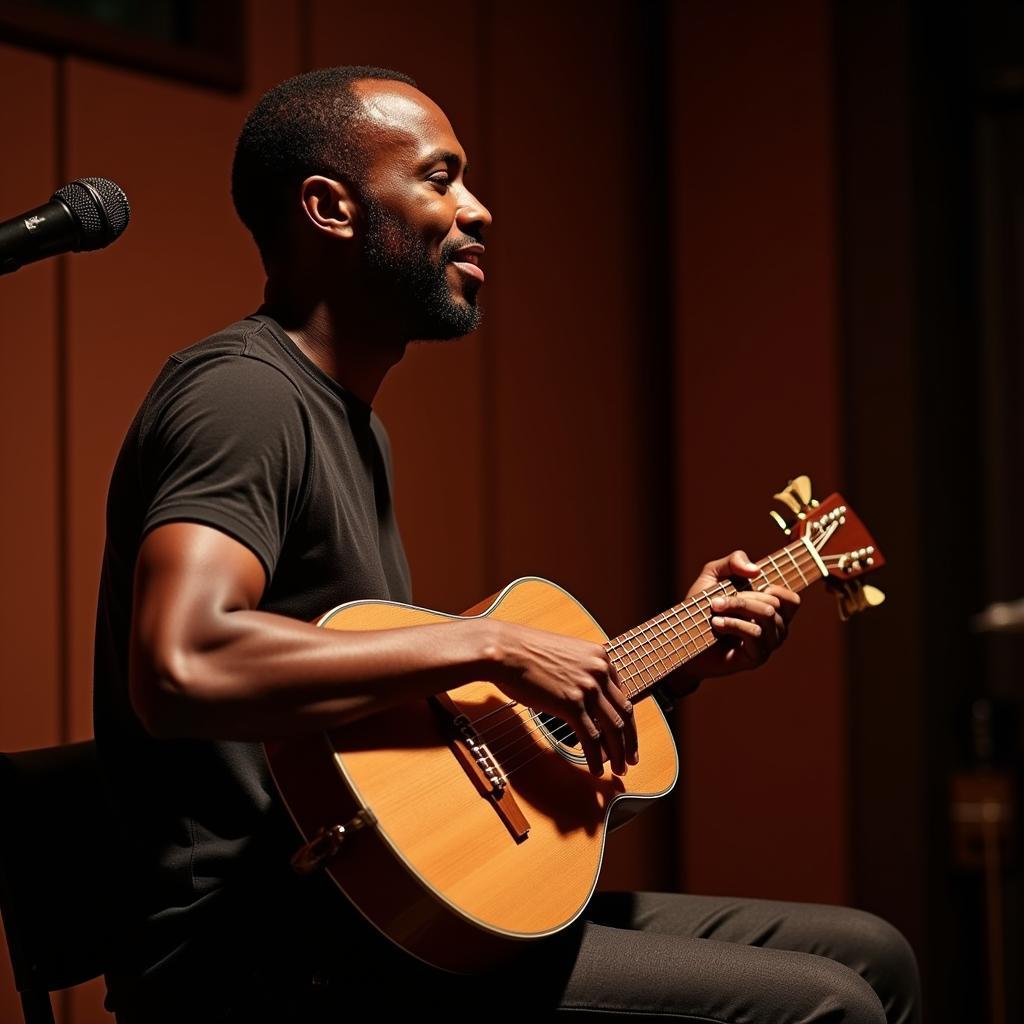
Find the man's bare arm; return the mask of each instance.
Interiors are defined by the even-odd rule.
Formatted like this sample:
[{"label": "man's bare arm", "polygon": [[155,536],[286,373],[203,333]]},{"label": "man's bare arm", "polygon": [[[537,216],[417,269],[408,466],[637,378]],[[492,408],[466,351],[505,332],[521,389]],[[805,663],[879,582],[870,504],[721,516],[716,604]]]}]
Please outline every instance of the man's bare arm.
[{"label": "man's bare arm", "polygon": [[603,646],[486,618],[374,631],[334,631],[256,609],[265,587],[265,571],[250,549],[213,527],[175,521],[154,529],[143,541],[136,564],[130,663],[130,691],[133,707],[146,728],[155,736],[258,740],[336,726],[409,700],[476,680],[492,680],[514,699],[563,718],[577,729],[593,772],[601,775],[605,758],[620,775],[637,751],[631,703],[620,688]]}]

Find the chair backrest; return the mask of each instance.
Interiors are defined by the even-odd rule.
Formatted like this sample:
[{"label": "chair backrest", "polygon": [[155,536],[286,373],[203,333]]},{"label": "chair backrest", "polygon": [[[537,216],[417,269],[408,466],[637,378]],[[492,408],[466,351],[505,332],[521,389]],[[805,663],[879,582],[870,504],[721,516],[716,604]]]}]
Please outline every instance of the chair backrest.
[{"label": "chair backrest", "polygon": [[22,993],[27,1017],[29,1004],[49,1003],[44,993],[84,982],[103,973],[110,936],[111,909],[115,898],[114,870],[116,826],[105,796],[94,742],[0,755],[0,903],[17,989]]}]

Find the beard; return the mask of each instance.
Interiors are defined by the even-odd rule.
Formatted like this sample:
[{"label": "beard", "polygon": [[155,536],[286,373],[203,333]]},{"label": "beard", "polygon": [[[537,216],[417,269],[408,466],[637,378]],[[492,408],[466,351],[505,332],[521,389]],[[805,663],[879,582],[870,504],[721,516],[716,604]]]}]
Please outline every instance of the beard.
[{"label": "beard", "polygon": [[364,253],[371,283],[389,316],[397,315],[404,324],[407,338],[418,340],[445,340],[461,337],[473,331],[481,322],[483,314],[476,301],[479,283],[472,279],[466,283],[463,301],[456,300],[448,280],[447,269],[460,247],[480,241],[470,237],[446,242],[442,248],[438,262],[434,262],[426,243],[412,226],[386,209],[373,196],[363,195],[366,224]]}]

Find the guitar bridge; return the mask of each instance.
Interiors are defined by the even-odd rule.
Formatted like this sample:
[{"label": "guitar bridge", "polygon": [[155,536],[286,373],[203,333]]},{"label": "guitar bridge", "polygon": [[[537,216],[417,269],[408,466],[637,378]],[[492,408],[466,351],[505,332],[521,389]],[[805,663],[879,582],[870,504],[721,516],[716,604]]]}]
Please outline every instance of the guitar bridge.
[{"label": "guitar bridge", "polygon": [[472,756],[476,764],[478,771],[484,775],[491,787],[491,793],[500,794],[506,788],[506,781],[503,775],[499,770],[486,744],[482,743],[474,730],[470,721],[465,714],[458,714],[451,722],[452,726],[458,733],[462,743]]},{"label": "guitar bridge", "polygon": [[481,794],[490,800],[516,842],[521,842],[528,837],[530,826],[502,772],[486,744],[481,741],[468,717],[462,713],[446,693],[432,695],[428,700],[441,722],[453,753]]}]

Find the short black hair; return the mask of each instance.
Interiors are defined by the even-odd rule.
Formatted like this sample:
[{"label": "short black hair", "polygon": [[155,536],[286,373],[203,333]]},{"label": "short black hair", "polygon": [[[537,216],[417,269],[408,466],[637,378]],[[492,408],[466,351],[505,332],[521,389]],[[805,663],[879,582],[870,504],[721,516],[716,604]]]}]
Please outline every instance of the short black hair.
[{"label": "short black hair", "polygon": [[311,174],[324,174],[340,180],[360,192],[367,159],[359,138],[358,125],[362,111],[351,85],[356,81],[371,79],[398,81],[416,87],[414,79],[398,71],[372,66],[342,66],[311,71],[288,79],[265,93],[246,119],[236,145],[232,170],[232,196],[237,213],[253,236],[265,265],[278,240],[284,221],[287,197],[293,188]]}]

